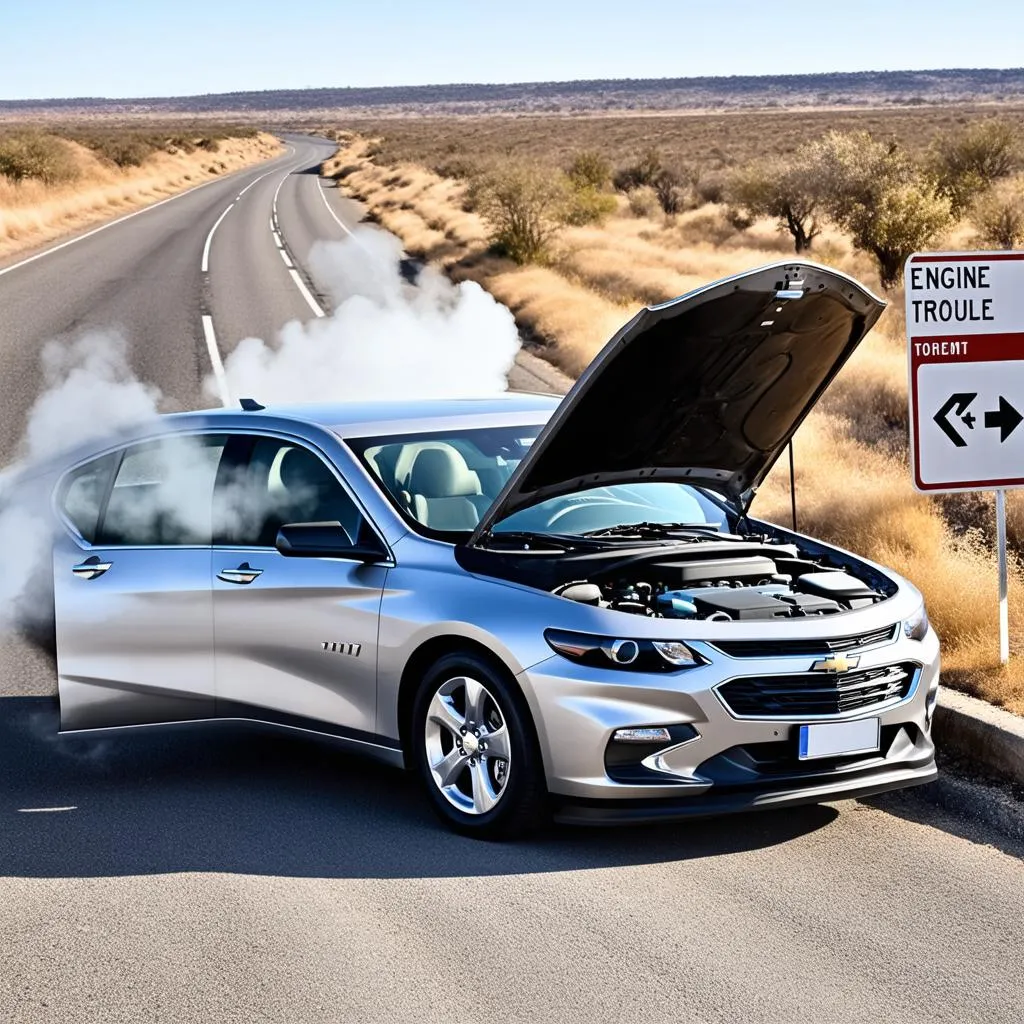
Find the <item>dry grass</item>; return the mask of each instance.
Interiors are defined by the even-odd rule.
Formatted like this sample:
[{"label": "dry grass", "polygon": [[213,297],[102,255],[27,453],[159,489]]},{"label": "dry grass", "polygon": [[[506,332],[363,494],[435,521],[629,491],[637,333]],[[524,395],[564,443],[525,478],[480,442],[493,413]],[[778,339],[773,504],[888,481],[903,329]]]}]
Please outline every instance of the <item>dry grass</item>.
[{"label": "dry grass", "polygon": [[658,148],[668,166],[699,166],[706,175],[769,154],[786,155],[828,130],[866,130],[879,137],[896,139],[914,153],[927,148],[937,134],[992,114],[1020,124],[1024,118],[1024,107],[1007,105],[999,108],[960,105],[928,108],[787,110],[706,114],[638,114],[605,116],[520,116],[434,117],[361,119],[352,123],[363,136],[379,138],[377,159],[381,164],[416,163],[436,170],[498,158],[525,157],[566,165],[579,150],[599,150],[615,167],[631,163],[648,148]]},{"label": "dry grass", "polygon": [[78,143],[70,143],[79,172],[77,181],[61,186],[47,186],[29,179],[16,184],[0,175],[0,259],[4,259],[151,203],[218,176],[274,156],[280,151],[280,144],[271,136],[261,134],[244,138],[229,138],[218,141],[216,153],[197,148],[192,153],[157,151],[145,158],[140,166],[121,169]]},{"label": "dry grass", "polygon": [[[1024,657],[1016,657],[1005,670],[998,666],[996,589],[991,503],[987,495],[937,500],[912,489],[907,463],[906,369],[902,294],[892,294],[890,308],[801,429],[795,442],[800,529],[890,566],[920,586],[944,645],[945,681],[1024,715]],[[670,298],[707,281],[791,255],[790,240],[765,221],[738,232],[714,204],[674,217],[632,215],[624,198],[618,214],[601,227],[566,228],[559,237],[559,250],[548,267],[520,267],[487,253],[487,230],[478,216],[464,209],[464,185],[409,162],[386,164],[362,138],[349,139],[327,171],[346,169],[340,185],[366,201],[373,216],[402,237],[410,251],[444,266],[453,277],[475,279],[511,308],[522,327],[548,358],[572,375],[578,375],[609,337],[641,305]],[[813,256],[879,288],[874,265],[835,230],[827,230],[817,242]],[[429,139],[458,137],[467,148],[485,129],[449,121],[447,134],[417,123],[389,122],[390,153],[401,136],[407,149],[429,160]],[[594,147],[592,119],[563,119],[558,132],[545,130],[528,145],[553,157],[583,145],[572,133],[585,133],[587,146]],[[771,474],[758,497],[756,512],[766,518],[788,523],[790,502],[786,468]],[[1012,649],[1024,649],[1024,574],[1015,561],[1011,601]],[[1009,502],[1010,535],[1024,551],[1024,492]],[[537,126],[504,120],[504,137],[510,146]],[[604,153],[626,144],[616,131],[618,118],[600,122],[611,127]],[[970,246],[970,230],[960,227],[951,235],[950,244]],[[758,125],[758,115],[734,115],[726,120]],[[917,125],[915,139],[926,145],[925,129]],[[695,134],[711,134],[718,117]],[[902,122],[888,113],[886,124]],[[828,123],[843,115],[829,112]]]}]

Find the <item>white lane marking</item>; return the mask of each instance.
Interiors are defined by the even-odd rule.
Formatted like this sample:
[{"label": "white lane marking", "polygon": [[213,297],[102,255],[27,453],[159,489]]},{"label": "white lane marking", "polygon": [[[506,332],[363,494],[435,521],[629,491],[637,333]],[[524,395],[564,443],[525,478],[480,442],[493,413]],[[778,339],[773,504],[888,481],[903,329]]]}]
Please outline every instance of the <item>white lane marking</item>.
[{"label": "white lane marking", "polygon": [[295,269],[290,269],[289,273],[294,283],[314,313],[318,317],[324,317],[325,313],[311,293]]},{"label": "white lane marking", "polygon": [[269,220],[270,231],[274,231],[275,227],[274,220],[272,216]]},{"label": "white lane marking", "polygon": [[283,244],[280,236],[277,231],[272,229],[272,234],[274,238],[276,244],[278,248],[282,248]]},{"label": "white lane marking", "polygon": [[18,813],[54,813],[72,811],[78,809],[76,804],[68,806],[44,807],[22,808],[18,809]]},{"label": "white lane marking", "polygon": [[223,212],[214,224],[209,233],[206,239],[203,250],[201,264],[201,272],[208,272],[210,251],[213,237],[220,224],[236,203],[232,202]]},{"label": "white lane marking", "polygon": [[323,188],[319,174],[317,177],[317,184],[322,199],[330,215],[336,222],[350,237],[354,234],[342,221],[331,207]]},{"label": "white lane marking", "polygon": [[242,189],[237,195],[236,200],[241,199],[246,192],[265,177],[269,175],[273,171],[268,171],[255,179]]},{"label": "white lane marking", "polygon": [[[76,237],[55,245],[5,268],[0,268],[0,276],[4,275],[51,254],[78,243],[100,232],[155,209],[167,203],[174,201],[202,188],[227,180],[223,178],[217,178],[202,183],[186,190],[99,226]],[[241,171],[232,173],[244,173]]]},{"label": "white lane marking", "polygon": [[278,251],[283,261],[287,267],[292,268],[294,265],[291,260],[287,253],[283,248],[279,248]]},{"label": "white lane marking", "polygon": [[202,322],[203,330],[220,399],[224,408],[233,405],[229,389],[224,365],[222,361],[217,342],[212,319],[210,315],[202,315]]}]

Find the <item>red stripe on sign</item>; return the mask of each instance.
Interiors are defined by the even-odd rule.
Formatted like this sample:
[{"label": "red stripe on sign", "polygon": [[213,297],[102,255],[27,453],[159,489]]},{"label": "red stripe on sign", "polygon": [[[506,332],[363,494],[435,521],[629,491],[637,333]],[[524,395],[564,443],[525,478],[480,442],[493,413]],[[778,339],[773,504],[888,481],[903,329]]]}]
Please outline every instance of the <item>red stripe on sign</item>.
[{"label": "red stripe on sign", "polygon": [[909,337],[908,342],[912,366],[930,363],[1007,361],[1024,360],[1024,333],[1009,333],[1003,334],[955,335],[936,337]]},{"label": "red stripe on sign", "polygon": [[966,254],[960,255],[942,254],[922,256],[914,256],[910,258],[909,263],[948,263],[981,262],[1012,261],[1024,259],[1024,253],[997,253],[995,254]]}]

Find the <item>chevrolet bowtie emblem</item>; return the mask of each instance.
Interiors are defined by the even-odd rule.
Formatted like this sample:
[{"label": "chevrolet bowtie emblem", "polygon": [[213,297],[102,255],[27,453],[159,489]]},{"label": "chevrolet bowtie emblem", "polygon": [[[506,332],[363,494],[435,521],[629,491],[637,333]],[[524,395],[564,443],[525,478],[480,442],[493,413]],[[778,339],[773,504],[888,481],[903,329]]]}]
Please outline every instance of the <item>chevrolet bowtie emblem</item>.
[{"label": "chevrolet bowtie emblem", "polygon": [[840,656],[821,659],[813,663],[811,667],[811,671],[842,673],[857,667],[860,659],[859,656],[851,657]]}]

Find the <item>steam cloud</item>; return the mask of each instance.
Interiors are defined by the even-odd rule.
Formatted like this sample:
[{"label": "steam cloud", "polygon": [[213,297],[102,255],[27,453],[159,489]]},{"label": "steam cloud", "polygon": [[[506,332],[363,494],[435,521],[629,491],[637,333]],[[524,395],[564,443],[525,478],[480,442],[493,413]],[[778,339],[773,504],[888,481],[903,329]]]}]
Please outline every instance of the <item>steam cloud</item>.
[{"label": "steam cloud", "polygon": [[[315,276],[329,287],[335,310],[331,317],[287,324],[274,345],[253,337],[242,341],[224,362],[232,394],[254,397],[265,403],[467,396],[503,391],[520,342],[512,314],[473,282],[454,285],[430,267],[420,271],[414,287],[401,275],[401,245],[393,236],[365,228],[343,243],[318,243],[310,259]],[[0,547],[5,553],[0,580],[0,629],[44,619],[52,610],[43,606],[34,582],[51,572],[45,494],[32,492],[31,466],[60,453],[69,445],[106,436],[126,426],[154,422],[165,401],[158,388],[136,379],[129,366],[127,339],[114,332],[90,332],[71,344],[48,343],[41,353],[46,389],[31,408],[16,467],[29,474],[0,473]],[[198,480],[209,477],[208,460],[184,444],[170,447],[160,473],[166,482],[131,510],[130,530],[146,531],[153,522],[172,523],[187,532],[201,529],[206,513],[192,504]],[[247,481],[240,481],[217,510],[219,526],[225,515],[246,526],[265,512]],[[207,392],[217,394],[211,376],[206,383]]]},{"label": "steam cloud", "polygon": [[276,402],[428,397],[460,397],[501,392],[521,342],[511,313],[474,282],[452,283],[432,268],[423,268],[412,288],[401,274],[402,247],[394,235],[363,228],[343,243],[316,243],[309,259],[315,277],[329,287],[335,311],[329,318],[286,324],[275,347],[255,338],[243,340],[227,358],[225,367],[232,394]]}]

